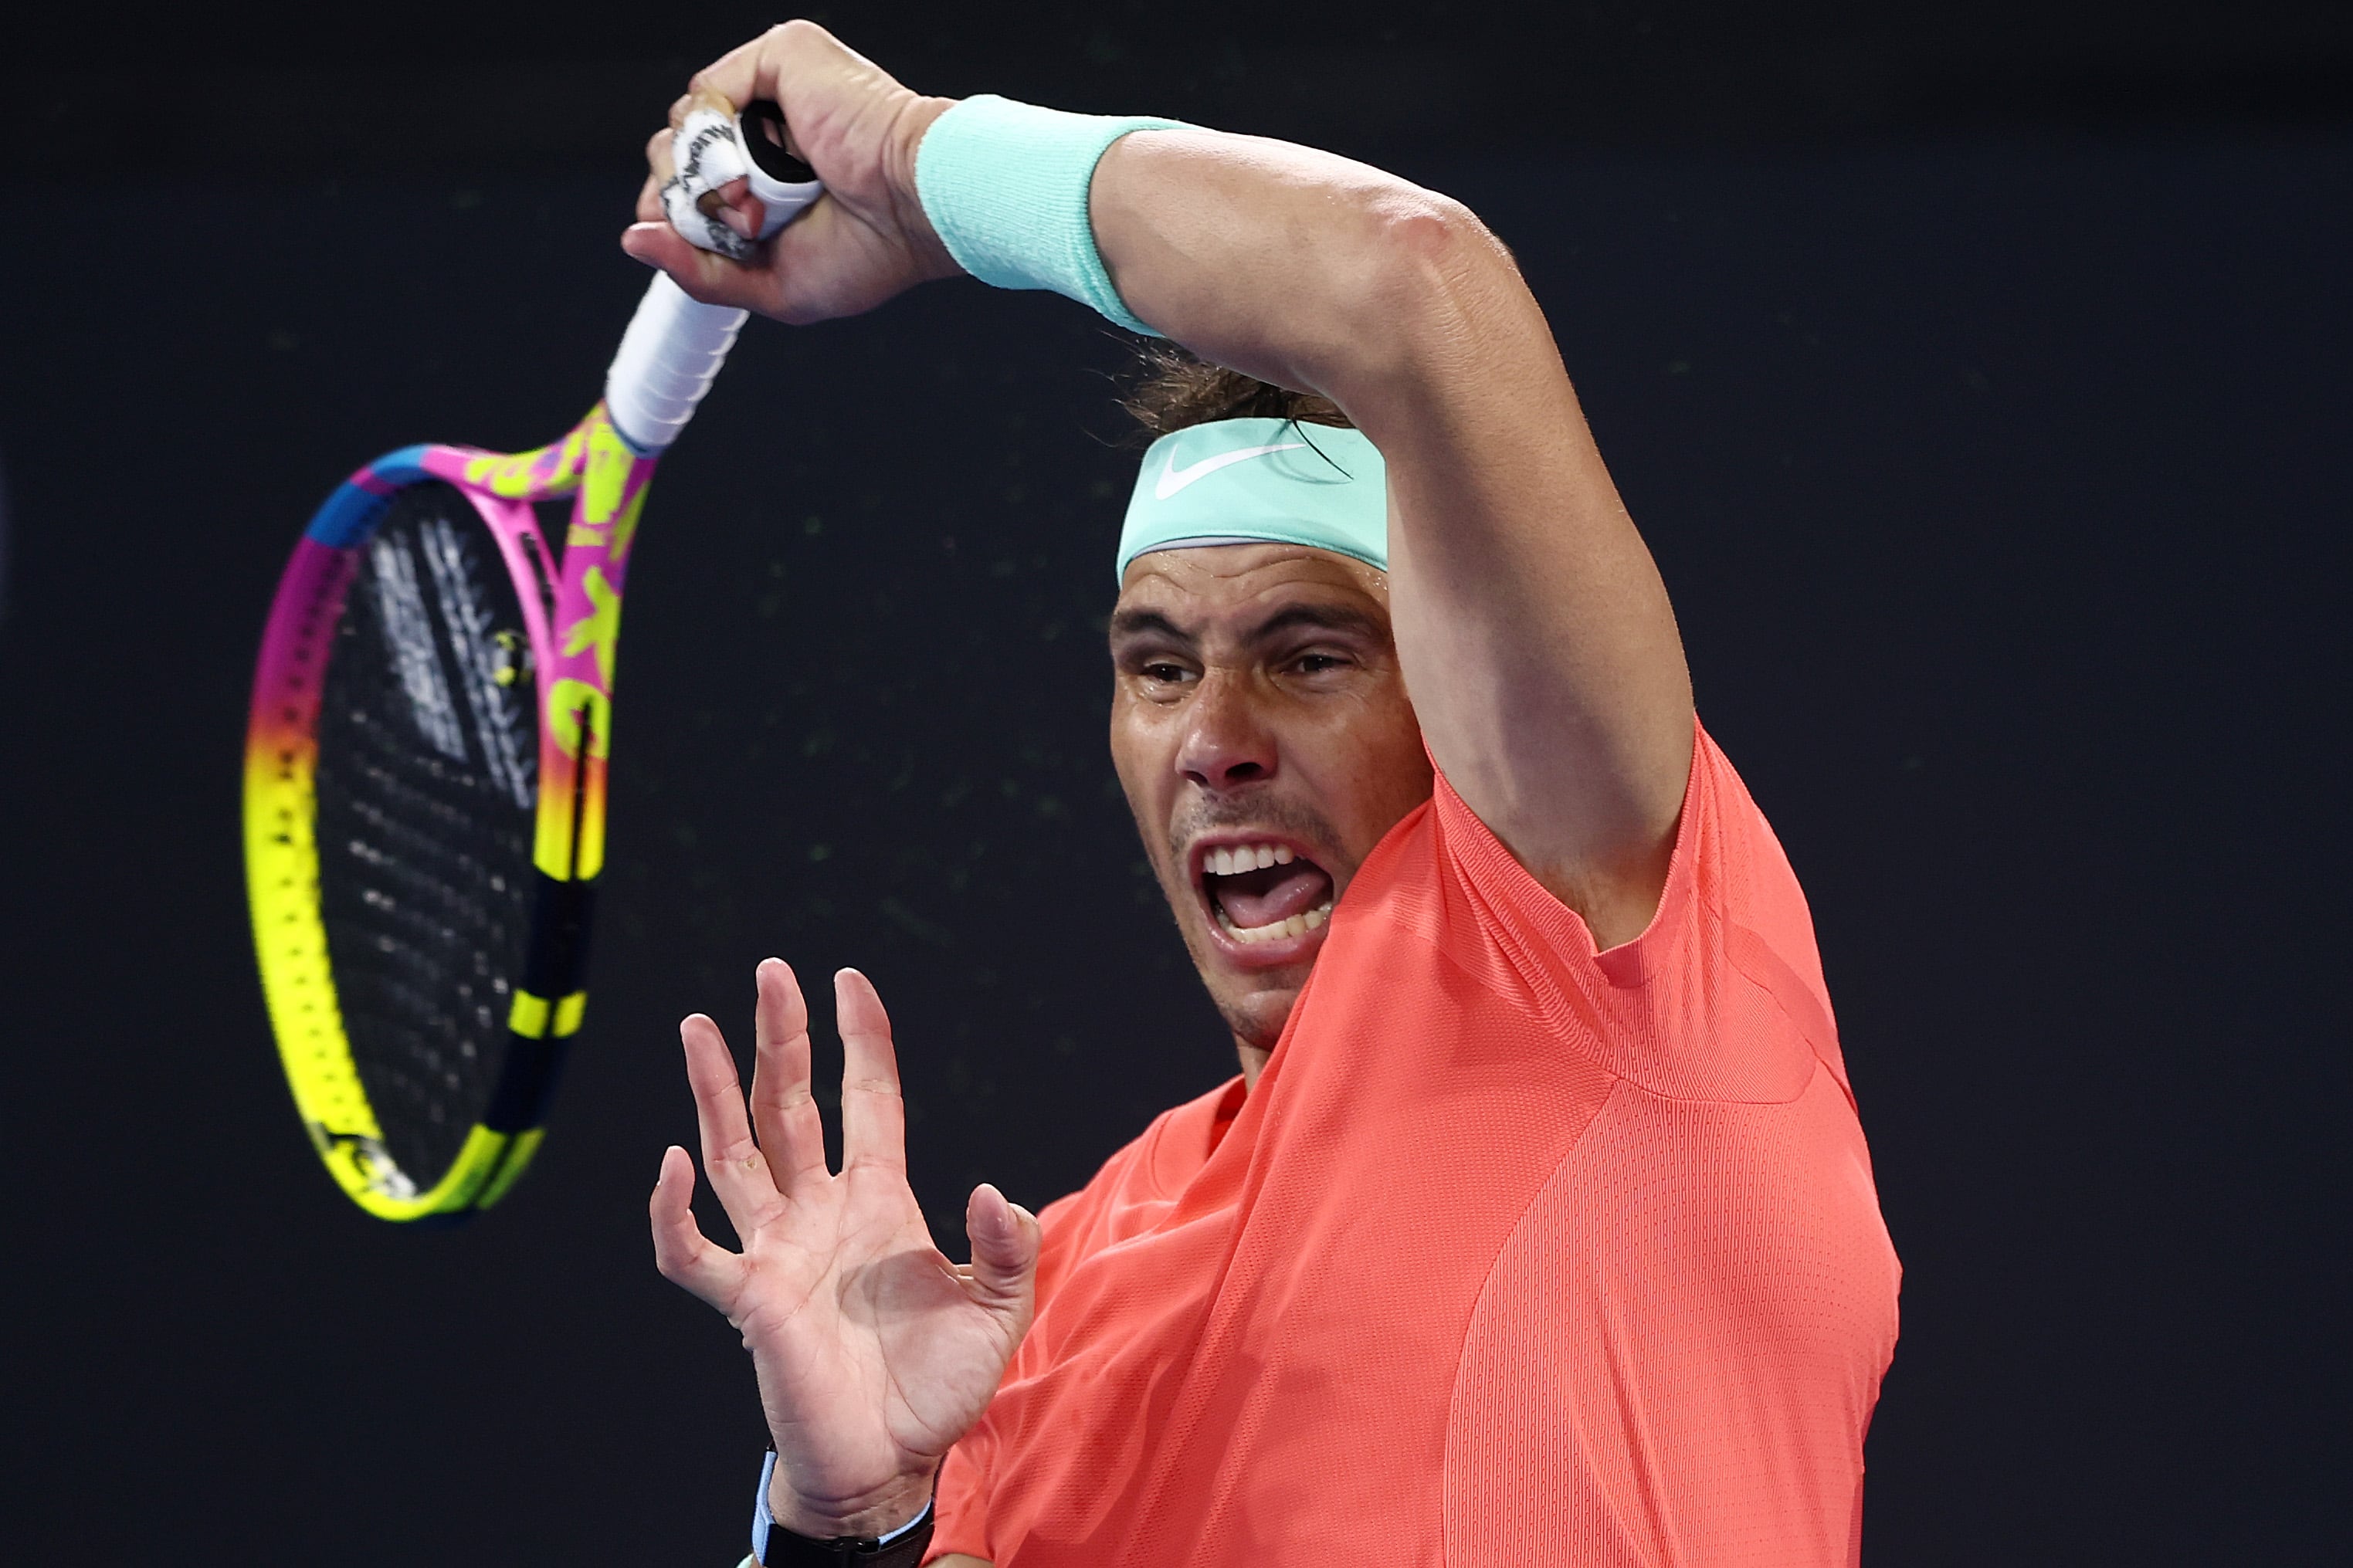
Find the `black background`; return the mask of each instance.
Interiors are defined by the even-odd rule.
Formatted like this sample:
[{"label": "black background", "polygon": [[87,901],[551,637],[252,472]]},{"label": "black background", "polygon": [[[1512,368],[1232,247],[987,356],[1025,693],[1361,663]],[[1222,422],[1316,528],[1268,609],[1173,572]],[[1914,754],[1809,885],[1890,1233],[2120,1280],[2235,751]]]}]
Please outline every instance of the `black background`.
[{"label": "black background", "polygon": [[[688,69],[768,17],[443,5],[314,14],[59,7],[25,24],[0,70],[0,451],[9,489],[0,644],[0,1141],[8,1167],[9,1538],[43,1553],[279,1563],[732,1563],[761,1442],[746,1368],[723,1323],[653,1274],[641,1210],[661,1146],[691,1131],[672,1028],[693,1007],[743,1029],[757,957],[868,969],[894,1009],[910,1092],[914,1181],[953,1252],[963,1192],[984,1176],[1035,1205],[1073,1186],[1155,1111],[1231,1071],[1231,1057],[1145,874],[1103,747],[1111,544],[1132,461],[1109,397],[1123,342],[1067,301],[944,284],[846,324],[754,328],[656,489],[632,577],[620,689],[613,851],[586,1036],[537,1167],[499,1211],[459,1232],[402,1231],[361,1217],[319,1173],[287,1105],[248,957],[236,822],[247,681],[275,574],[311,505],[360,460],[414,439],[522,447],[555,436],[588,404],[644,275],[617,251],[639,143]],[[1171,113],[1367,155],[1471,202],[1518,252],[1677,603],[1705,718],[1773,818],[1808,889],[1905,1281],[1904,1336],[1871,1439],[1866,1554],[1878,1563],[2342,1561],[2335,1329],[2343,1320],[2343,610],[2353,36],[2341,7],[1644,5],[842,7],[822,18],[918,87]]]}]

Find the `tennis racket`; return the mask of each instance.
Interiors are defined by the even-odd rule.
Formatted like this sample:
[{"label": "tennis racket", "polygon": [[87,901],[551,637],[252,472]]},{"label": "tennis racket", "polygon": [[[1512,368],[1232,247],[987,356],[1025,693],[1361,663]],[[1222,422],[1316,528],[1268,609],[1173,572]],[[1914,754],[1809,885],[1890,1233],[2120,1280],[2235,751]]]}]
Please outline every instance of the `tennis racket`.
[{"label": "tennis racket", "polygon": [[[588,931],[605,853],[615,661],[627,570],[656,464],[690,419],[746,318],[742,310],[697,304],[663,274],[648,289],[610,365],[604,399],[555,443],[510,455],[445,444],[405,447],[359,468],[319,507],[284,570],[264,632],[248,720],[243,808],[249,912],[272,1030],[301,1119],[329,1173],[365,1212],[391,1221],[458,1218],[504,1197],[539,1147],[551,1099],[585,1012]],[[820,194],[809,171],[759,132],[746,137],[771,235]],[[560,541],[543,526],[537,503],[571,501]],[[746,110],[781,127],[771,105]]]}]

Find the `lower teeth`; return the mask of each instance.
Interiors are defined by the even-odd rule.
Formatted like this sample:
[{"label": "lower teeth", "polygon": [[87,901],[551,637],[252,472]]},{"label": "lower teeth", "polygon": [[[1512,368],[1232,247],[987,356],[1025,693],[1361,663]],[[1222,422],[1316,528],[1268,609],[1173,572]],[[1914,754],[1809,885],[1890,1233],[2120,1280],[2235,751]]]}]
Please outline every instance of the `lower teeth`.
[{"label": "lower teeth", "polygon": [[1222,930],[1245,944],[1300,936],[1321,927],[1332,913],[1333,902],[1329,900],[1316,908],[1263,926],[1246,928],[1236,926],[1221,906],[1217,907],[1217,917]]}]

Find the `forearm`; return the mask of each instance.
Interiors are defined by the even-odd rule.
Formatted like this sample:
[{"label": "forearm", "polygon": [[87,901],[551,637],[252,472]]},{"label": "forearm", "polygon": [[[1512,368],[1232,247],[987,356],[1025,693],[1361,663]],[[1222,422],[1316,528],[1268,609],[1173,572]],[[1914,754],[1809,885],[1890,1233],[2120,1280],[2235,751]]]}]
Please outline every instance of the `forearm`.
[{"label": "forearm", "polygon": [[[1193,129],[1132,134],[1114,143],[1097,166],[1089,196],[1095,241],[1122,298],[1145,321],[1202,356],[1276,384],[1330,395],[1386,447],[1384,426],[1470,374],[1563,382],[1532,300],[1503,249],[1461,205],[1370,166],[1293,144]],[[1521,355],[1532,321],[1543,353]]]}]

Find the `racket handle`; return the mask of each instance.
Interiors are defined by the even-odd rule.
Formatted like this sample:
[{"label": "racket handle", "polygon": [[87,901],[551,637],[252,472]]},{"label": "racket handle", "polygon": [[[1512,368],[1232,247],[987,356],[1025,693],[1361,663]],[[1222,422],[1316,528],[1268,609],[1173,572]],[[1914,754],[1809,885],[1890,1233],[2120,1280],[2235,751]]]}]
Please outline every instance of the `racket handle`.
[{"label": "racket handle", "polygon": [[647,456],[658,455],[676,440],[714,377],[748,315],[742,309],[702,304],[689,298],[667,274],[658,274],[642,299],[608,371],[605,401],[609,417],[630,446]]}]

